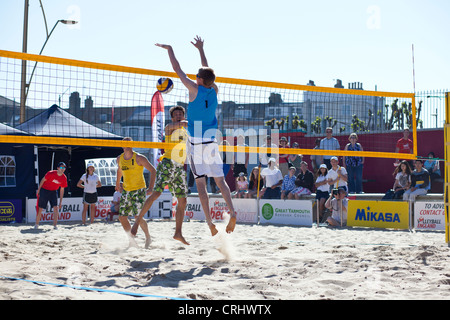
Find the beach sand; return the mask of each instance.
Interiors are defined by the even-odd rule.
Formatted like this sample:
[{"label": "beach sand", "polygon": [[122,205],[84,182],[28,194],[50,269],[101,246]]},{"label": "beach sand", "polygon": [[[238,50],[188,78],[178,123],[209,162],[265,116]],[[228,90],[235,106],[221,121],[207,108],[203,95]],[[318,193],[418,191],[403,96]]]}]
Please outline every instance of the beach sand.
[{"label": "beach sand", "polygon": [[[136,241],[139,247],[128,247],[128,239],[119,222],[97,222],[88,226],[61,223],[55,231],[50,224],[42,224],[37,232],[28,224],[0,225],[0,276],[50,283],[44,284],[0,278],[0,299],[74,299],[78,300],[101,299],[161,299],[180,298],[206,300],[215,299],[254,300],[333,299],[450,299],[450,251],[442,232],[419,232],[373,229],[345,229],[291,227],[287,226],[237,225],[234,234],[224,234],[225,223],[217,223],[219,234],[212,238],[205,222],[192,221],[183,223],[183,234],[191,246],[186,246],[172,239],[175,225],[174,221],[149,221],[152,242],[149,249],[144,249],[144,236],[140,230]],[[101,292],[82,290],[52,284],[111,290],[115,292]],[[117,293],[124,292],[146,295],[138,297]]]}]

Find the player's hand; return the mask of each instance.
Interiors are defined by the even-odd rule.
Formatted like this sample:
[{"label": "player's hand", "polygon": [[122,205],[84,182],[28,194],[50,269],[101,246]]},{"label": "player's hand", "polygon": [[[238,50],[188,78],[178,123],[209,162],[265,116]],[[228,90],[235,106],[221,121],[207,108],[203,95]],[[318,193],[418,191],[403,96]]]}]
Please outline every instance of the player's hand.
[{"label": "player's hand", "polygon": [[191,42],[196,48],[200,50],[201,49],[203,48],[204,40],[200,37],[197,35],[194,39],[195,42]]},{"label": "player's hand", "polygon": [[155,45],[164,49],[168,50],[172,47],[169,45],[156,43]]}]

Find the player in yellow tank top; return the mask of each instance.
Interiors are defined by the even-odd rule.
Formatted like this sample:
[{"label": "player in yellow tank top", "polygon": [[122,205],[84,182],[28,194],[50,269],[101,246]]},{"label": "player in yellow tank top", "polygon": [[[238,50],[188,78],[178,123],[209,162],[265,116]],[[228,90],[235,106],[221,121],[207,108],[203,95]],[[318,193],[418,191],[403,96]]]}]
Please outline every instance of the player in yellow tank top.
[{"label": "player in yellow tank top", "polygon": [[120,154],[120,159],[118,164],[122,172],[124,181],[123,182],[123,186],[124,190],[129,191],[134,191],[140,189],[146,188],[146,183],[143,174],[144,166],[137,164],[136,158],[138,154],[134,151],[131,159],[125,159],[125,153]]},{"label": "player in yellow tank top", "polygon": [[[123,147],[124,152],[119,156],[117,158],[116,192],[120,190],[120,182],[123,177],[123,190],[119,206],[119,219],[126,233],[130,235],[130,246],[134,244],[130,233],[131,231],[131,226],[128,220],[128,216],[133,216],[137,215],[145,200],[146,195],[150,195],[152,193],[156,178],[156,170],[146,157],[133,151],[132,147]],[[146,239],[145,244],[145,248],[148,248],[150,244],[150,236],[147,223],[143,218],[139,223],[145,234]],[[149,187],[147,190],[143,174],[144,167],[150,172],[150,180]],[[127,137],[122,140],[125,141],[132,141],[132,139]]]}]

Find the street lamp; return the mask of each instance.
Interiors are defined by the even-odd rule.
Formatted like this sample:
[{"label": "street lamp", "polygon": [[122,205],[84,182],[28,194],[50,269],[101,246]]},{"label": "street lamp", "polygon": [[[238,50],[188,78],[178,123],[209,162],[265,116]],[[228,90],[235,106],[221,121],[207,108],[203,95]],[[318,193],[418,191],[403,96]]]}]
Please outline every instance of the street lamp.
[{"label": "street lamp", "polygon": [[[20,111],[20,123],[23,123],[25,120],[25,106],[30,84],[36,68],[37,64],[36,61],[30,77],[30,78],[27,84],[26,79],[26,60],[22,60],[21,90]],[[72,20],[63,20],[61,19],[57,21],[49,33],[48,34],[47,23],[44,10],[41,1],[40,1],[45,24],[47,36],[45,41],[39,53],[41,55],[51,35],[58,24],[59,23],[67,24],[71,25],[79,23],[78,21]],[[23,43],[22,53],[27,53],[27,44],[28,22],[28,12],[29,0],[25,0],[24,17]]]}]

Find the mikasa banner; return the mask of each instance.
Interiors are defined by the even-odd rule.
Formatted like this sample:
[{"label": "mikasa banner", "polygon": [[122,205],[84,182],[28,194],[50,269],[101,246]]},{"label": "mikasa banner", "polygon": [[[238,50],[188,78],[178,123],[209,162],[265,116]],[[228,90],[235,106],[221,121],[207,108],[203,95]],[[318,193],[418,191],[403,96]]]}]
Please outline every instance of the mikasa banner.
[{"label": "mikasa banner", "polygon": [[352,200],[348,202],[348,209],[347,222],[348,226],[356,226],[367,227],[384,228],[405,229],[409,229],[409,203],[402,201],[366,201]]}]

